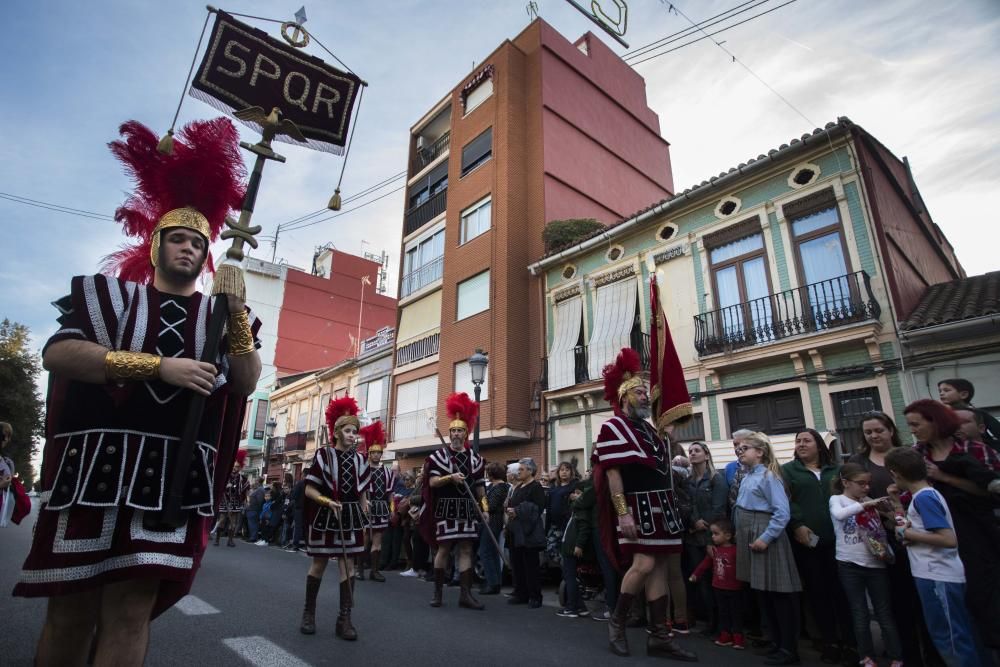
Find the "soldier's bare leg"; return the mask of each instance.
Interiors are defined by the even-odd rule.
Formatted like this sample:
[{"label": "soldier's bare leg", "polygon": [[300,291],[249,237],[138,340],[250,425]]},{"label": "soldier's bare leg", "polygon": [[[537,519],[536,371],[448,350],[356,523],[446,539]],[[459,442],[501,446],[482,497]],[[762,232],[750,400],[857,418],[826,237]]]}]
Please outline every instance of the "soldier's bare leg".
[{"label": "soldier's bare leg", "polygon": [[321,580],[330,559],[324,556],[325,557],[313,557],[308,574],[308,575]]},{"label": "soldier's bare leg", "polygon": [[443,542],[439,542],[434,559],[434,568],[443,570],[447,569],[452,547],[452,541],[445,541]]},{"label": "soldier's bare leg", "polygon": [[626,593],[632,596],[638,595],[643,589],[643,587],[649,585],[650,574],[654,572],[656,565],[656,560],[653,556],[646,554],[634,554],[632,565],[626,573],[623,578],[621,586],[621,592]]},{"label": "soldier's bare leg", "polygon": [[101,595],[100,618],[100,629],[94,667],[143,664],[148,646],[150,618],[160,584],[157,579],[139,579],[113,583],[104,586]]},{"label": "soldier's bare leg", "polygon": [[473,542],[468,540],[464,540],[458,543],[458,568],[459,572],[463,572],[472,568],[473,562]]},{"label": "soldier's bare leg", "polygon": [[46,617],[36,653],[36,664],[40,667],[51,667],[85,665],[95,630],[100,608],[100,589],[79,593],[49,598]]}]

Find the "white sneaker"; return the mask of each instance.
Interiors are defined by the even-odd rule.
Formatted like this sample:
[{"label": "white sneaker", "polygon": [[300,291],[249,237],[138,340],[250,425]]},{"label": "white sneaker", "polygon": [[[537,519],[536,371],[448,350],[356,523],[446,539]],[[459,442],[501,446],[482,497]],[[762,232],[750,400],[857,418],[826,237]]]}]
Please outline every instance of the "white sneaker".
[{"label": "white sneaker", "polygon": [[261,539],[254,543],[258,546],[263,546],[267,544],[266,540],[262,539]]},{"label": "white sneaker", "polygon": [[413,569],[412,568],[407,570],[400,573],[400,576],[407,577],[415,577],[419,576],[417,572]]}]

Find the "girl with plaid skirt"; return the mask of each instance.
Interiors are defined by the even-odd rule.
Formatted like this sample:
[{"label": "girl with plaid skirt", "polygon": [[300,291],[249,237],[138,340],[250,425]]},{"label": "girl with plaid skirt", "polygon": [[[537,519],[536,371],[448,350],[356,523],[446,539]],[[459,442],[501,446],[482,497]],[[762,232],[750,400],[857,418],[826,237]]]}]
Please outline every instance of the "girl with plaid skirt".
[{"label": "girl with plaid skirt", "polygon": [[757,592],[765,616],[773,647],[763,663],[770,665],[799,664],[797,645],[800,632],[799,593],[802,589],[789,540],[785,531],[790,518],[789,500],[781,472],[771,448],[768,436],[758,432],[744,438],[738,452],[740,462],[748,471],[741,483],[734,513],[737,550],[737,579],[749,582],[751,589]]}]

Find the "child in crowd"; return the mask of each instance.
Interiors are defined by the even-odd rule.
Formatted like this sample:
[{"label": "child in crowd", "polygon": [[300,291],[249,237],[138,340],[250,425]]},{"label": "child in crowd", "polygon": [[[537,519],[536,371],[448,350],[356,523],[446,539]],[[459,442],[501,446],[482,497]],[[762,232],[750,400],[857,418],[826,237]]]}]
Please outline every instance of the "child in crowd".
[{"label": "child in crowd", "polygon": [[267,544],[272,541],[274,533],[274,519],[275,513],[273,509],[274,502],[270,491],[266,491],[260,515],[260,538],[256,544],[261,545]]},{"label": "child in crowd", "polygon": [[875,650],[871,632],[868,599],[870,599],[892,667],[902,667],[902,644],[892,615],[888,575],[885,567],[894,557],[888,544],[878,508],[892,508],[886,498],[872,499],[867,496],[872,475],[857,463],[847,463],[841,469],[832,486],[833,494],[828,501],[835,534],[836,557],[839,577],[850,606],[858,652],[863,667],[876,667]]},{"label": "child in crowd", "polygon": [[710,523],[710,532],[714,548],[695,569],[690,577],[690,582],[695,582],[712,566],[712,583],[718,614],[720,632],[714,643],[720,646],[731,646],[735,649],[741,650],[745,648],[742,619],[742,595],[743,583],[736,579],[736,547],[734,543],[734,530],[732,522],[725,518],[718,518]]},{"label": "child in crowd", "polygon": [[798,645],[800,630],[799,594],[802,588],[786,530],[791,515],[788,493],[784,484],[783,477],[766,434],[757,432],[743,438],[739,451],[739,461],[747,471],[741,482],[734,512],[737,550],[737,578],[750,583],[750,588],[759,593],[772,645],[764,661],[767,665],[784,665],[799,664]]},{"label": "child in crowd", "polygon": [[973,635],[972,623],[965,603],[965,581],[964,568],[959,556],[952,517],[944,498],[927,483],[927,468],[923,455],[911,447],[894,448],[886,455],[885,463],[895,482],[895,492],[909,492],[912,497],[904,524],[896,528],[897,537],[906,545],[912,573],[920,599],[929,633],[935,646],[949,667],[977,667],[982,665]]}]

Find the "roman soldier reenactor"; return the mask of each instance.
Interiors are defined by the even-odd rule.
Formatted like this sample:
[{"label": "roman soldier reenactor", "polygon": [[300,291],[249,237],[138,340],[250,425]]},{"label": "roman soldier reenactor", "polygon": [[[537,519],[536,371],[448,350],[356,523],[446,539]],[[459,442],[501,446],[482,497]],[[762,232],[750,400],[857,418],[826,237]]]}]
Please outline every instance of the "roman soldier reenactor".
[{"label": "roman soldier reenactor", "polygon": [[[211,270],[210,243],[216,240],[228,214],[242,205],[245,171],[239,151],[239,135],[230,120],[193,121],[176,135],[172,154],[157,152],[158,137],[136,121],[123,124],[111,150],[138,184],[134,193],[114,216],[138,242],[110,256],[99,275],[74,277],[70,294],[56,302],[60,326],[43,348],[43,364],[50,374],[42,468],[42,501],[31,548],[13,594],[50,597],[36,656],[37,665],[83,664],[94,640],[96,664],[143,664],[151,621],[188,592],[207,543],[208,526],[236,455],[246,396],[254,390],[261,369],[256,332],[261,325],[239,297],[210,298],[196,289],[204,268]],[[185,471],[180,517],[162,520],[193,392],[206,398],[189,469]],[[229,321],[217,358],[202,362],[212,311],[224,308]]]},{"label": "roman soldier reenactor", "polygon": [[224,522],[228,522],[227,534],[228,532],[227,546],[231,547],[235,546],[234,538],[240,522],[240,517],[247,502],[250,490],[250,480],[242,473],[248,452],[242,449],[237,451],[231,474],[226,482],[219,506],[219,514],[218,521],[215,531],[215,546],[219,546]]},{"label": "roman soldier reenactor", "polygon": [[[386,581],[384,575],[380,572],[379,565],[383,535],[388,528],[391,515],[394,508],[392,492],[396,481],[396,474],[391,468],[383,467],[381,461],[386,442],[386,435],[381,421],[377,421],[359,430],[363,441],[359,447],[367,454],[368,462],[371,472],[368,489],[370,508],[370,547],[371,569],[370,580],[380,582]],[[359,567],[359,580],[361,577],[361,567]]]},{"label": "roman soldier reenactor", "polygon": [[649,421],[652,411],[648,385],[641,375],[640,357],[635,350],[624,348],[614,362],[603,369],[605,397],[616,414],[602,425],[592,456],[593,471],[598,500],[599,524],[603,547],[621,569],[626,568],[617,604],[609,621],[609,639],[612,652],[621,656],[630,655],[625,632],[627,617],[634,598],[645,590],[650,616],[647,655],[696,662],[696,655],[676,646],[666,625],[668,604],[667,555],[680,552],[685,527],[675,504],[674,484],[669,447]]},{"label": "roman soldier reenactor", "polygon": [[334,445],[319,448],[305,476],[305,497],[306,552],[312,559],[306,583],[306,600],[300,629],[303,634],[315,634],[315,609],[318,592],[329,558],[338,557],[340,592],[340,611],[336,624],[336,635],[347,640],[356,640],[358,635],[350,620],[353,603],[352,579],[354,572],[353,559],[364,552],[365,545],[364,536],[369,508],[367,494],[370,471],[366,459],[355,447],[359,432],[358,405],[352,397],[331,400],[326,411],[327,428]]},{"label": "roman soldier reenactor", "polygon": [[475,502],[481,503],[485,493],[484,464],[482,458],[471,450],[467,439],[478,417],[478,406],[465,392],[450,395],[445,405],[449,418],[449,444],[433,452],[425,461],[423,478],[425,482],[422,489],[423,503],[420,518],[421,535],[428,544],[437,546],[434,562],[434,595],[430,604],[434,607],[442,607],[445,576],[453,546],[457,545],[457,559],[461,588],[459,603],[461,607],[482,610],[485,606],[473,596],[471,589],[473,577],[473,551],[478,542],[477,522],[479,515]]}]

